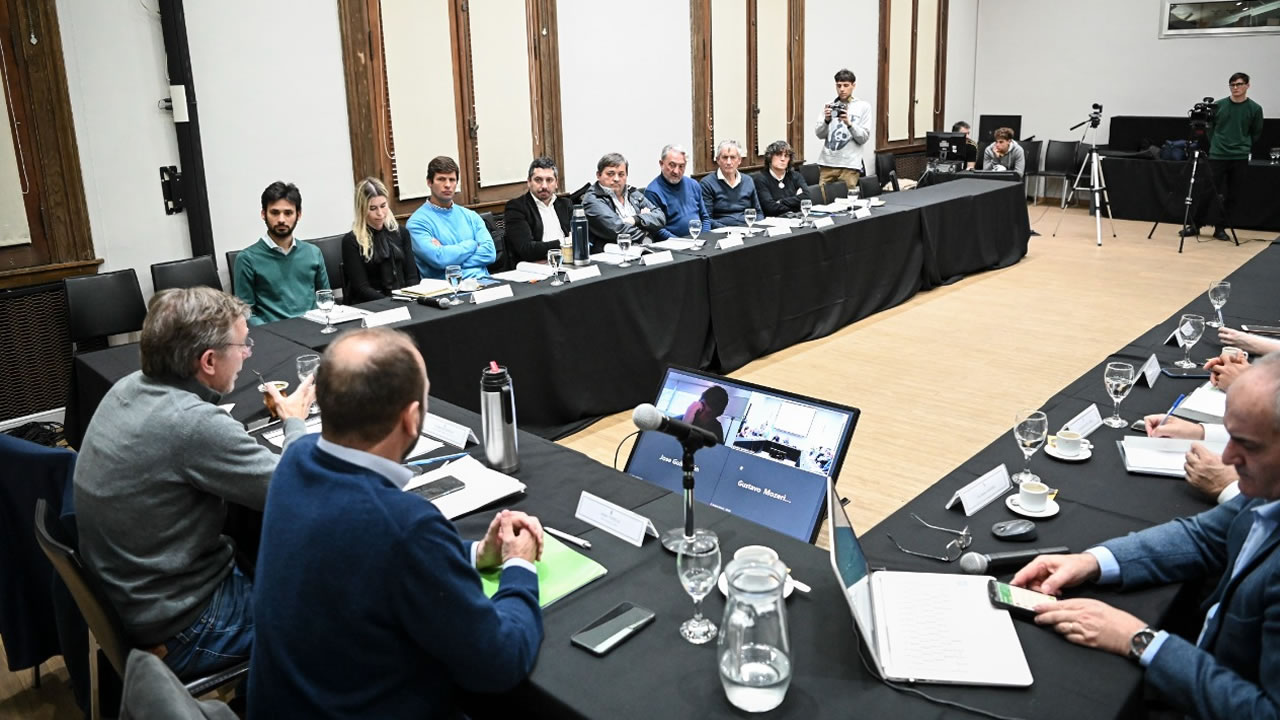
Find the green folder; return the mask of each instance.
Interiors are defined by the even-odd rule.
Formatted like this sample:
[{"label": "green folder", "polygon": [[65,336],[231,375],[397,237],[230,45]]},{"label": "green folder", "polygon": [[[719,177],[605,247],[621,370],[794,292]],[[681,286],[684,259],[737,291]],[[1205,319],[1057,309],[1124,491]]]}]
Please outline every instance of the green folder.
[{"label": "green folder", "polygon": [[[606,574],[606,568],[583,554],[572,549],[549,534],[544,534],[543,558],[535,563],[538,577],[540,606],[544,608],[581,587]],[[482,589],[487,596],[491,597],[498,591],[501,568],[494,568],[481,572]]]}]

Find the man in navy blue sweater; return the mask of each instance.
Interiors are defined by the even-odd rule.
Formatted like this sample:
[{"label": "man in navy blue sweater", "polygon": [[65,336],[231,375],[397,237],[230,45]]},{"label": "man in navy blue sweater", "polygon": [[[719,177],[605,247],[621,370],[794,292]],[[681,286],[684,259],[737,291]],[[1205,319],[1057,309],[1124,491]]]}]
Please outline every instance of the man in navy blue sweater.
[{"label": "man in navy blue sweater", "polygon": [[744,210],[754,209],[758,218],[763,218],[764,214],[752,177],[739,172],[742,155],[740,146],[733,140],[724,140],[717,147],[716,161],[719,168],[715,174],[705,176],[701,182],[704,201],[712,219],[711,228],[746,226]]},{"label": "man in navy blue sweater", "polygon": [[[417,441],[425,411],[428,384],[424,362],[408,335],[381,327],[344,334],[325,351],[316,377],[317,399],[324,420],[322,436],[309,435],[294,441],[281,459],[268,492],[254,592],[257,632],[247,687],[250,718],[412,718],[457,717],[456,692],[498,692],[512,688],[529,674],[537,656],[543,633],[534,560],[541,554],[542,530],[537,518],[505,510],[496,515],[482,540],[468,544],[432,503],[402,489],[413,474],[400,463]],[[491,599],[483,594],[477,569],[502,566],[499,589]]]},{"label": "man in navy blue sweater", "polygon": [[701,185],[696,181],[686,176],[687,154],[680,145],[666,145],[660,158],[660,174],[651,181],[644,192],[646,196],[665,213],[667,224],[656,232],[661,239],[680,238],[688,236],[692,219],[700,220],[701,232],[709,232],[711,228],[711,217],[704,201]]}]

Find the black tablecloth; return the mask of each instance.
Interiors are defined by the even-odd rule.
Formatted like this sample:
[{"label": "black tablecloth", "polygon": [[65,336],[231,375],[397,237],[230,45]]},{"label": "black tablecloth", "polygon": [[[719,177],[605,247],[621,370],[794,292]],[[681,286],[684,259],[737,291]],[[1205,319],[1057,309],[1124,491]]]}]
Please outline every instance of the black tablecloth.
[{"label": "black tablecloth", "polygon": [[[1192,165],[1191,161],[1169,161],[1116,157],[1105,157],[1102,163],[1113,215],[1117,219],[1126,219],[1173,224],[1177,228],[1182,224]],[[1275,202],[1280,193],[1280,166],[1254,160],[1246,169],[1243,187],[1238,189],[1230,222],[1235,228],[1269,231],[1280,231],[1280,203]],[[1210,175],[1207,161],[1202,159],[1197,168],[1192,221],[1207,222],[1216,217],[1216,208],[1210,212]]]}]

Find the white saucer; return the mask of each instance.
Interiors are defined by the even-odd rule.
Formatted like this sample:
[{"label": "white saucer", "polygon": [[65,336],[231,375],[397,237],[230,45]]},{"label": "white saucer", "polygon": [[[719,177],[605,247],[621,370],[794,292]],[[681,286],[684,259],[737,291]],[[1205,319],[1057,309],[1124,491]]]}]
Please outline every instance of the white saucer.
[{"label": "white saucer", "polygon": [[880,207],[885,205],[887,203],[883,200],[877,199],[871,199],[869,202],[870,207]]},{"label": "white saucer", "polygon": [[1081,462],[1089,459],[1092,454],[1090,448],[1082,446],[1081,451],[1077,454],[1073,456],[1064,455],[1059,453],[1055,445],[1047,444],[1045,447],[1045,453],[1051,457],[1064,462]]},{"label": "white saucer", "polygon": [[[727,597],[727,575],[722,571],[719,576],[717,586],[721,593]],[[784,585],[784,592],[783,590],[784,599],[790,597],[796,587],[789,576],[788,576]]]},{"label": "white saucer", "polygon": [[1033,512],[1022,508],[1019,504],[1019,497],[1016,493],[1007,497],[1005,503],[1008,508],[1015,513],[1026,517],[1037,518],[1045,518],[1055,516],[1059,511],[1059,507],[1055,500],[1051,499],[1047,499],[1045,509],[1038,512]]}]

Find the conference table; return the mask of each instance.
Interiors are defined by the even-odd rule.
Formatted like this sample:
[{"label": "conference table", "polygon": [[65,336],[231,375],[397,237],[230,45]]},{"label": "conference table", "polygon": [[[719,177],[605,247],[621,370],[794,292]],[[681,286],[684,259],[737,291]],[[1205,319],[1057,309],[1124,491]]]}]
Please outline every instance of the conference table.
[{"label": "conference table", "polygon": [[[527,485],[527,492],[504,505],[538,515],[545,524],[589,540],[594,546],[585,552],[608,569],[607,575],[556,603],[544,612],[545,640],[530,679],[508,694],[475,703],[475,718],[520,707],[523,715],[552,718],[727,718],[744,716],[727,703],[718,678],[715,645],[693,646],[680,639],[678,625],[693,609],[677,578],[674,559],[653,538],[636,548],[575,518],[574,511],[583,489],[650,518],[660,531],[681,523],[681,498],[523,430],[520,437],[521,468],[515,475]],[[762,543],[775,548],[797,578],[812,586],[812,593],[796,593],[786,602],[794,676],[785,701],[766,718],[882,717],[939,718],[959,713],[887,686],[865,668],[848,607],[823,550],[700,503],[696,509],[697,525],[717,532],[726,558],[742,545]],[[1059,515],[1039,521],[1038,546],[1065,545],[1077,552],[1102,540],[1211,507],[1179,479],[1127,474],[1114,443],[1130,431],[1101,427],[1092,434],[1093,456],[1083,463],[1063,463],[1037,454],[1031,468],[1058,491]],[[1028,689],[945,686],[916,686],[934,697],[1010,716],[1034,718],[1142,718],[1144,710],[1141,668],[1126,659],[1069,644],[1052,632],[1017,620],[1014,624],[1036,682]],[[1012,438],[1004,434],[874,528],[856,528],[872,566],[896,570],[959,572],[958,566],[902,554],[888,539],[889,532],[908,548],[940,552],[947,536],[917,524],[911,513],[944,527],[970,526],[974,533],[973,552],[994,552],[1023,547],[995,540],[986,530],[994,522],[1016,517],[998,501],[967,517],[942,507],[954,491],[998,464],[1018,465],[1023,456]],[[1108,411],[1101,371],[1106,361],[1121,359],[1138,365],[1153,353],[1166,366],[1182,352],[1163,343],[1183,310],[1208,314],[1208,301],[1202,296],[1114,353],[1042,404],[1052,431],[1093,402]],[[1224,310],[1229,325],[1277,321],[1274,279],[1280,271],[1280,249],[1271,246],[1231,275],[1233,294]],[[655,610],[656,622],[602,659],[570,646],[569,636],[623,600]],[[1200,587],[1173,586],[1120,594],[1101,587],[1082,587],[1076,595],[1101,598],[1157,626],[1179,628],[1176,617],[1194,606]],[[79,355],[74,362],[80,389],[108,385],[137,365],[136,352],[126,347]],[[1120,409],[1127,420],[1167,409],[1175,397],[1201,382],[1162,377],[1153,388],[1135,387]],[[294,355],[309,348],[278,337],[262,337],[253,354],[269,378],[289,378]],[[256,381],[242,378],[225,400],[236,403],[231,414],[247,422],[262,413]],[[431,411],[480,431],[476,413],[433,397]],[[476,512],[455,521],[464,537],[479,537],[492,511]],[[704,602],[704,613],[719,623],[725,600],[715,591]],[[1191,352],[1202,360],[1221,351],[1211,332]]]},{"label": "conference table", "polygon": [[[1110,157],[1104,153],[1103,166],[1114,218],[1154,222],[1171,225],[1167,230],[1175,234],[1182,225],[1185,212],[1185,199],[1189,188],[1192,165],[1190,161],[1169,161],[1128,157]],[[1231,191],[1236,194],[1230,223],[1239,230],[1280,231],[1280,205],[1274,201],[1280,189],[1280,164],[1255,159],[1246,166],[1242,186]],[[1207,160],[1202,158],[1197,168],[1191,222],[1210,223],[1216,216],[1216,208],[1212,208],[1211,177]]]}]

